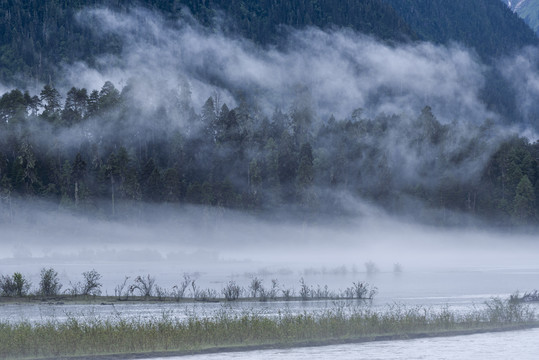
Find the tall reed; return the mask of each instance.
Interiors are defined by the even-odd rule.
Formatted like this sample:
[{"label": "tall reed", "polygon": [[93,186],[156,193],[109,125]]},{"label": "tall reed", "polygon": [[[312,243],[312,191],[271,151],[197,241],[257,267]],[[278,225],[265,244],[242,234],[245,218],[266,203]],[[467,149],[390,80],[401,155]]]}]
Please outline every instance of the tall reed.
[{"label": "tall reed", "polygon": [[168,351],[186,352],[218,347],[237,346],[252,346],[272,344],[285,346],[319,341],[355,339],[369,340],[381,335],[408,336],[419,333],[445,333],[449,331],[493,329],[512,327],[516,325],[537,325],[536,315],[528,305],[494,298],[481,309],[475,309],[463,314],[454,312],[448,308],[436,309],[392,305],[379,312],[369,307],[357,307],[336,306],[329,310],[296,314],[281,312],[278,316],[270,317],[253,312],[231,313],[224,310],[209,318],[195,316],[180,320],[165,312],[159,317],[148,319],[114,316],[105,318],[95,317],[78,318],[70,317],[65,321],[50,320],[44,323],[16,322],[0,322],[0,358],[31,358],[105,354]]}]

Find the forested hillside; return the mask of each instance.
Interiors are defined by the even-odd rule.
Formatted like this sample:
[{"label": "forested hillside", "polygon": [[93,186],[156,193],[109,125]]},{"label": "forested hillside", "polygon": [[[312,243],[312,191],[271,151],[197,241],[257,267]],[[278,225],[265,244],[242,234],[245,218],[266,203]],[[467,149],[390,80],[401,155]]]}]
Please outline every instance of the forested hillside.
[{"label": "forested hillside", "polygon": [[[178,0],[174,1],[140,0],[136,4],[165,13],[172,21],[181,16],[182,9],[186,8],[204,25],[239,34],[258,43],[277,43],[282,24],[294,27],[315,26],[325,28],[333,26],[346,27],[384,39],[401,41],[421,39],[441,43],[456,41],[473,48],[484,57],[495,57],[536,42],[533,32],[501,2],[486,0],[469,1],[389,0],[336,1],[332,0],[304,0],[300,1],[266,0],[261,1],[249,0]],[[16,84],[22,84],[29,79],[45,82],[54,79],[61,63],[82,60],[92,63],[98,55],[111,52],[117,54],[122,44],[115,37],[99,38],[87,27],[82,27],[75,19],[75,14],[83,7],[102,5],[124,11],[134,5],[132,1],[78,0],[59,1],[15,0],[2,2],[0,10],[0,82]]]},{"label": "forested hillside", "polygon": [[[297,209],[304,217],[310,214],[345,214],[351,210],[340,194],[354,194],[399,214],[413,208],[414,218],[445,224],[460,224],[463,220],[458,214],[472,214],[498,225],[536,225],[539,211],[539,145],[517,137],[508,137],[493,148],[494,128],[488,122],[468,127],[464,134],[458,123],[442,125],[428,106],[412,118],[394,115],[381,115],[373,119],[364,117],[359,109],[343,119],[330,118],[326,124],[319,126],[312,122],[317,115],[299,102],[286,113],[277,110],[270,118],[261,116],[256,103],[243,102],[233,109],[210,96],[201,109],[194,109],[188,97],[170,108],[143,115],[142,105],[132,102],[130,85],[120,90],[108,81],[99,91],[73,88],[66,95],[65,103],[61,104],[59,91],[47,85],[36,98],[15,89],[0,98],[0,170],[1,218],[5,220],[12,216],[12,203],[21,198],[49,199],[64,208],[112,217],[130,217],[146,203],[188,203],[261,211],[282,208]],[[187,119],[183,125],[178,124],[177,118]]]},{"label": "forested hillside", "polygon": [[[97,38],[90,28],[80,26],[74,16],[82,7],[104,5],[113,9],[125,11],[135,5],[132,1],[76,0],[59,1],[15,0],[10,2],[4,1],[0,10],[0,82],[23,83],[29,79],[46,82],[55,79],[59,65],[63,62],[82,60],[92,63],[98,55],[105,53],[119,53],[121,45],[116,37]],[[182,9],[187,8],[202,24],[212,27],[221,27],[224,31],[236,33],[260,43],[274,42],[278,39],[279,25],[298,27],[313,25],[321,27],[337,26],[346,27],[385,39],[399,40],[416,37],[406,24],[391,7],[379,0],[343,1],[321,0],[317,1],[251,0],[215,0],[211,1],[187,0],[172,1],[142,0],[136,3],[141,6],[160,11],[173,20],[181,16]],[[223,17],[231,21],[220,21],[218,17]]]},{"label": "forested hillside", "polygon": [[534,32],[539,35],[539,3],[533,0],[517,1],[501,0],[508,6],[525,21]]},{"label": "forested hillside", "polygon": [[501,1],[483,0],[466,1],[444,0],[384,0],[389,4],[404,18],[406,22],[422,39],[439,43],[446,43],[450,41],[456,41],[475,49],[483,58],[493,58],[505,55],[526,45],[537,44],[537,40],[532,30],[515,14],[510,11]]},{"label": "forested hillside", "polygon": [[513,51],[537,42],[531,30],[500,1],[479,0],[470,2],[409,0],[330,1],[326,0],[140,1],[134,9],[131,1],[23,1],[2,1],[0,20],[0,85],[10,87],[0,98],[0,221],[10,221],[27,200],[42,200],[61,208],[108,218],[132,217],[148,203],[198,204],[269,213],[276,209],[294,211],[301,217],[358,213],[356,198],[391,212],[438,224],[464,224],[471,217],[501,226],[526,226],[539,224],[539,143],[517,134],[536,134],[535,78],[539,78],[532,49],[510,62]]}]

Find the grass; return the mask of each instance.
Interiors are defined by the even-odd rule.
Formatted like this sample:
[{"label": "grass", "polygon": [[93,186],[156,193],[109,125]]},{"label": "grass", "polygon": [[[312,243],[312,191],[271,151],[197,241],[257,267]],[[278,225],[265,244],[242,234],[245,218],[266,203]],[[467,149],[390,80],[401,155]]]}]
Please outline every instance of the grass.
[{"label": "grass", "polygon": [[299,314],[281,313],[275,317],[268,317],[251,312],[240,314],[230,314],[224,310],[211,318],[192,317],[186,320],[179,320],[166,313],[159,317],[151,319],[124,318],[117,316],[106,318],[88,318],[80,319],[73,317],[61,322],[53,320],[43,323],[20,322],[16,323],[0,322],[0,358],[39,358],[115,354],[167,352],[186,353],[202,351],[206,349],[232,347],[236,348],[272,345],[279,346],[291,346],[331,341],[341,342],[352,341],[367,341],[382,336],[403,338],[424,334],[442,335],[462,331],[478,331],[508,329],[520,326],[537,326],[536,314],[526,304],[493,298],[482,307],[463,314],[454,313],[448,308],[434,310],[422,307],[409,307],[393,305],[382,311],[375,311],[368,307],[338,307],[320,312]]}]

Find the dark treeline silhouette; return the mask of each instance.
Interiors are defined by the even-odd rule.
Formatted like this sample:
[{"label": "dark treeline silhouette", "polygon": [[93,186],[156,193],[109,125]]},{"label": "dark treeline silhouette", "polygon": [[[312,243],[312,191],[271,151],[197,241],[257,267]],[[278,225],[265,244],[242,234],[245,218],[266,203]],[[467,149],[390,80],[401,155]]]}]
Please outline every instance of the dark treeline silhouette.
[{"label": "dark treeline silhouette", "polygon": [[46,84],[38,96],[15,89],[0,97],[0,215],[3,220],[10,218],[14,201],[21,199],[45,199],[65,209],[88,212],[111,218],[128,217],[145,203],[187,203],[264,212],[277,208],[293,208],[304,214],[344,214],[352,210],[346,200],[358,196],[391,211],[446,224],[460,223],[458,214],[470,214],[500,225],[532,225],[538,223],[539,203],[539,144],[517,136],[500,136],[492,122],[486,121],[482,124],[440,123],[430,107],[426,106],[417,116],[380,115],[372,119],[365,117],[359,108],[344,119],[320,119],[300,90],[289,109],[266,116],[252,98],[239,95],[239,104],[232,108],[221,102],[219,94],[212,95],[199,110],[193,107],[188,83],[164,105],[150,110],[133,100],[130,83],[120,90],[107,81],[99,91],[73,87],[63,96],[52,86]]},{"label": "dark treeline silhouette", "polygon": [[[266,1],[239,0],[221,1],[180,0],[174,1],[148,0],[131,1],[123,0],[114,1],[96,0],[53,0],[45,2],[34,0],[16,0],[3,3],[0,9],[0,81],[18,84],[20,80],[33,79],[44,82],[56,79],[59,64],[83,61],[93,64],[99,55],[110,53],[117,54],[121,52],[122,44],[118,36],[111,35],[103,36],[97,35],[91,27],[82,25],[75,16],[81,9],[101,6],[117,11],[126,12],[135,5],[161,13],[173,22],[181,17],[184,9],[188,9],[196,19],[206,26],[214,27],[221,26],[223,31],[242,35],[259,43],[276,42],[279,25],[284,25],[296,27],[313,26],[327,27],[333,25],[347,27],[385,39],[395,39],[416,38],[411,30],[392,8],[381,0],[345,1],[322,0],[318,1],[290,1],[276,0]],[[214,20],[223,14],[230,20],[217,25]]]},{"label": "dark treeline silhouette", "polygon": [[[100,55],[108,53],[119,54],[123,46],[117,35],[100,36],[77,20],[76,15],[81,9],[101,6],[127,13],[131,7],[138,6],[159,12],[173,21],[180,18],[184,9],[188,9],[197,20],[206,26],[237,34],[261,44],[278,43],[282,25],[298,28],[307,26],[347,28],[382,39],[393,41],[422,40],[445,44],[456,41],[476,50],[484,59],[501,56],[528,45],[538,44],[533,31],[500,1],[478,0],[471,2],[416,0],[363,0],[359,1],[311,0],[286,1],[282,0],[186,0],[164,1],[160,0],[116,1],[94,0],[50,0],[45,2],[34,0],[3,1],[0,12],[0,81],[16,84],[29,79],[44,82],[54,81],[60,64],[84,61],[93,64]],[[224,17],[225,21],[215,20]]]}]

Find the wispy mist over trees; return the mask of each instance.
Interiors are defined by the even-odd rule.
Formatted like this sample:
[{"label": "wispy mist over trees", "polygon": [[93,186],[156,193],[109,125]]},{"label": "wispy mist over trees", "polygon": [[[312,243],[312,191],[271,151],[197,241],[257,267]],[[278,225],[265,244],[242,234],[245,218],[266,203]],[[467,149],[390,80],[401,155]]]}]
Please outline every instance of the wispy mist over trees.
[{"label": "wispy mist over trees", "polygon": [[[218,95],[209,96],[201,109],[195,109],[186,94],[188,89],[179,90],[173,107],[142,114],[132,102],[129,84],[119,90],[108,81],[98,91],[72,87],[65,95],[47,84],[38,97],[14,89],[1,97],[0,185],[2,220],[8,219],[14,200],[41,197],[72,211],[88,212],[111,218],[132,216],[144,203],[185,203],[261,211],[290,207],[304,214],[346,214],[349,210],[337,194],[361,197],[394,212],[425,212],[436,210],[436,222],[454,223],[453,212],[463,212],[504,224],[529,225],[537,223],[539,183],[539,146],[516,136],[506,136],[493,146],[490,140],[497,136],[495,126],[487,121],[462,131],[459,122],[442,124],[428,105],[416,116],[379,114],[376,118],[367,118],[359,108],[347,117],[338,119],[332,116],[323,123],[312,121],[318,116],[306,101],[295,101],[287,111],[276,109],[270,117],[261,114],[255,101],[247,97],[234,108],[220,102]],[[136,126],[131,118],[139,118]]]},{"label": "wispy mist over trees", "polygon": [[[522,67],[512,66],[509,54],[497,64],[488,48],[471,50],[457,44],[438,46],[425,42],[407,42],[423,37],[399,19],[399,7],[392,8],[380,1],[356,2],[275,2],[271,12],[265,13],[266,4],[255,2],[143,2],[147,8],[132,8],[120,1],[114,6],[81,9],[87,2],[32,4],[38,15],[28,24],[27,8],[8,9],[7,18],[17,17],[16,25],[4,39],[2,78],[17,83],[16,74],[27,77],[20,89],[8,89],[0,99],[0,219],[11,220],[24,199],[41,199],[60,208],[107,218],[130,218],[148,203],[197,204],[267,213],[277,209],[293,211],[301,217],[355,213],[348,199],[360,198],[395,213],[444,224],[462,223],[466,214],[495,224],[527,226],[538,223],[539,189],[539,144],[520,136],[526,129],[533,139],[535,106],[530,100],[536,92],[532,81],[527,81],[528,95],[516,97]],[[515,58],[534,76],[539,74],[530,49]],[[515,41],[515,46],[534,44],[524,32]],[[450,42],[452,33],[447,28],[434,42]],[[38,32],[37,25],[54,28],[61,36],[51,39],[55,31]],[[26,31],[26,42],[13,44]],[[20,57],[22,50],[24,62],[8,60]],[[371,15],[376,27],[365,21]],[[509,131],[507,123],[519,124]],[[350,27],[342,30],[329,24]],[[296,30],[278,24],[305,29]]]}]

